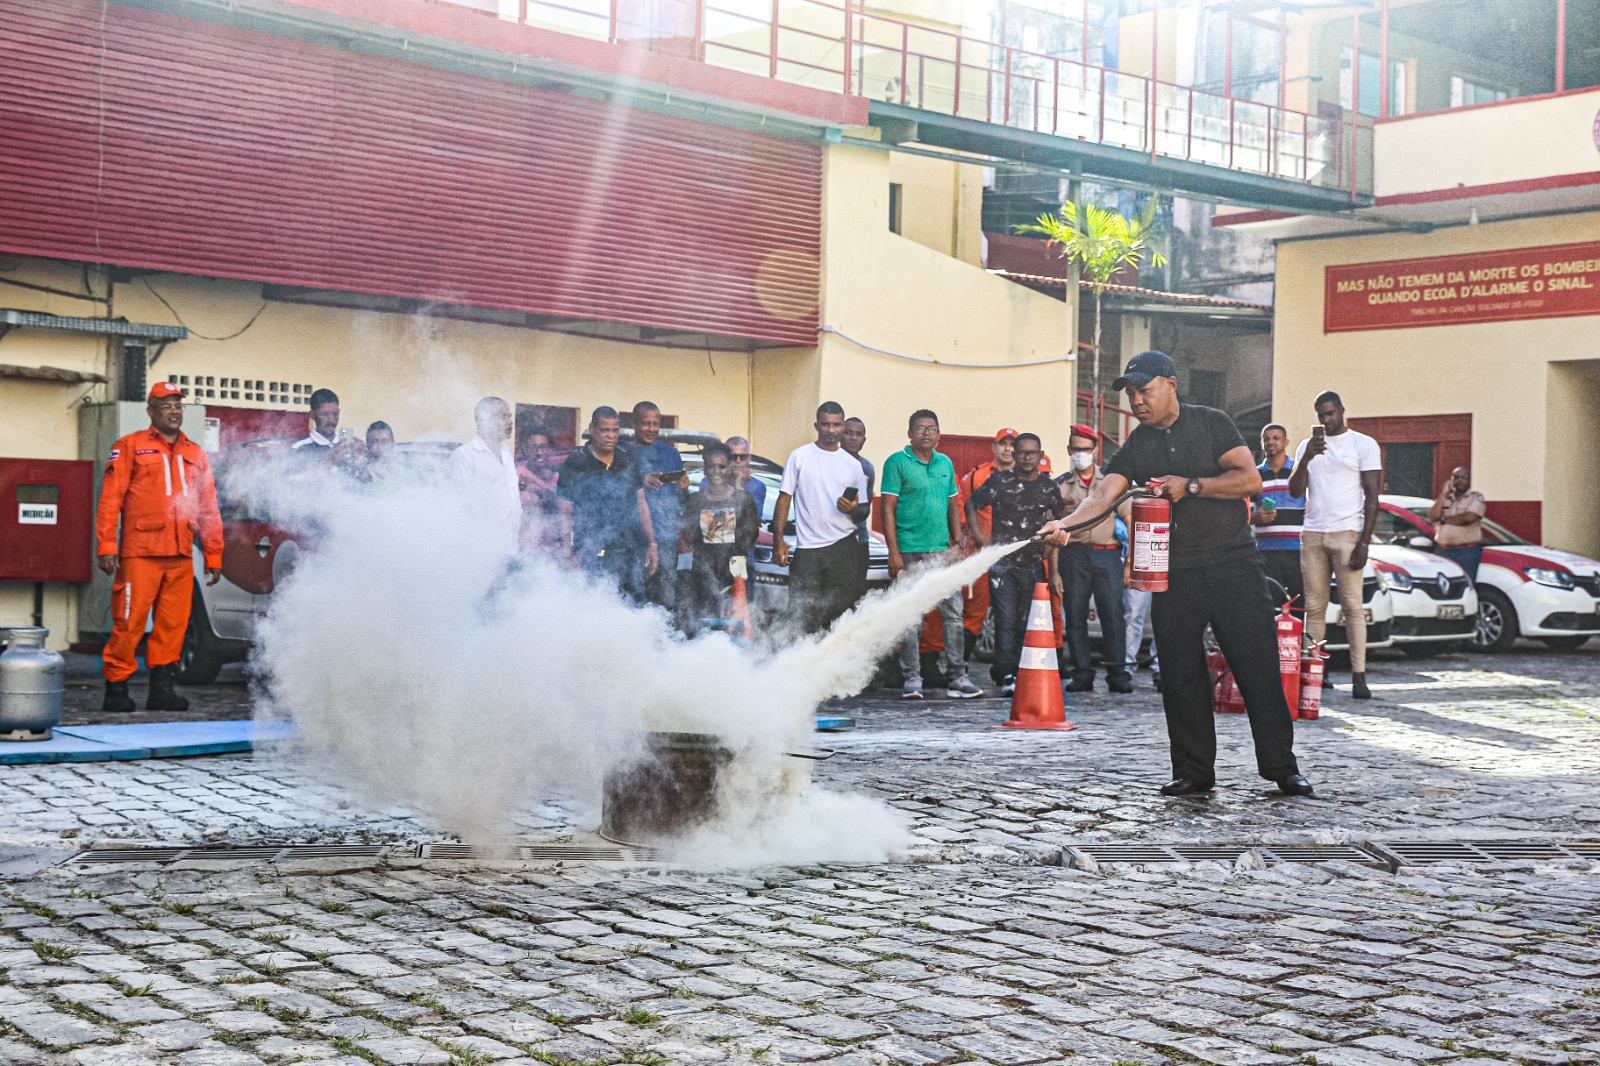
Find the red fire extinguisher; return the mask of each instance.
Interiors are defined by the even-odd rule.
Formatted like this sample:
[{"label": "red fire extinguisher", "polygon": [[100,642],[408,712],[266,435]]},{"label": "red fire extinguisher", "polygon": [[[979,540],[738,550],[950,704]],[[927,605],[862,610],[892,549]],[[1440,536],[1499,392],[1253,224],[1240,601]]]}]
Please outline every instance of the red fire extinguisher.
[{"label": "red fire extinguisher", "polygon": [[1301,660],[1298,717],[1302,720],[1318,720],[1327,654],[1324,650],[1325,642],[1319,642],[1306,650]]},{"label": "red fire extinguisher", "polygon": [[1280,677],[1286,701],[1292,719],[1297,718],[1300,706],[1303,634],[1303,622],[1292,609],[1293,598],[1285,602],[1275,620],[1280,668]]},{"label": "red fire extinguisher", "polygon": [[1131,504],[1132,518],[1131,545],[1132,561],[1129,588],[1151,592],[1165,592],[1168,588],[1168,571],[1171,525],[1171,506],[1167,498],[1156,496],[1138,496]]},{"label": "red fire extinguisher", "polygon": [[1215,713],[1246,713],[1246,707],[1240,690],[1228,664],[1220,651],[1213,649],[1208,654],[1208,668],[1211,674],[1213,689],[1213,708]]}]

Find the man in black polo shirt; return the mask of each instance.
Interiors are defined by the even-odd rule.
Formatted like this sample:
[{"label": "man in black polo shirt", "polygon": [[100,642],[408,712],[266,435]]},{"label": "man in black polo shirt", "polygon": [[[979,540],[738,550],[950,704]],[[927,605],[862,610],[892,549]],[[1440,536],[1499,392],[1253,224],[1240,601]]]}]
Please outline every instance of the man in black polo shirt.
[{"label": "man in black polo shirt", "polygon": [[645,500],[643,476],[633,454],[617,446],[620,434],[618,413],[611,407],[598,407],[591,417],[588,443],[572,452],[560,468],[557,483],[557,496],[570,507],[573,558],[585,573],[609,576],[630,599],[643,601],[645,575],[660,565],[649,509]]},{"label": "man in black polo shirt", "polygon": [[[1166,354],[1151,350],[1135,356],[1112,386],[1125,392],[1139,425],[1106,466],[1106,477],[1070,515],[1043,528],[1050,533],[1108,508],[1131,485],[1150,485],[1173,503],[1168,592],[1154,594],[1151,617],[1163,661],[1163,695],[1174,779],[1159,791],[1177,797],[1213,791],[1216,742],[1203,632],[1209,623],[1244,697],[1255,745],[1259,773],[1288,795],[1312,795],[1312,786],[1299,772],[1293,751],[1293,725],[1280,680],[1274,620],[1263,567],[1249,531],[1245,499],[1261,490],[1261,476],[1235,425],[1222,411],[1178,401],[1175,365]],[[1051,541],[1066,541],[1058,531]]]}]

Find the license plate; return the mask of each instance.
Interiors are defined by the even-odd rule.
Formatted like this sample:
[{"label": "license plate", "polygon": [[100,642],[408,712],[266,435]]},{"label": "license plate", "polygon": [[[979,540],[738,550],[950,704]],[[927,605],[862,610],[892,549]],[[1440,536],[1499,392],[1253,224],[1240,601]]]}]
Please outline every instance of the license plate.
[{"label": "license plate", "polygon": [[1448,605],[1439,607],[1437,614],[1437,618],[1442,619],[1453,619],[1458,620],[1464,618],[1464,607],[1460,605]]}]

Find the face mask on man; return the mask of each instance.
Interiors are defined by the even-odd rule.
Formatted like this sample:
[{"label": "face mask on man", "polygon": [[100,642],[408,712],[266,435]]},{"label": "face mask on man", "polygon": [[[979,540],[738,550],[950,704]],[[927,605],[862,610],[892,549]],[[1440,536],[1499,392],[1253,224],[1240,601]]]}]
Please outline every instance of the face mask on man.
[{"label": "face mask on man", "polygon": [[1086,451],[1082,452],[1072,452],[1070,456],[1072,467],[1077,471],[1081,472],[1089,469],[1093,464],[1094,456],[1092,451]]}]

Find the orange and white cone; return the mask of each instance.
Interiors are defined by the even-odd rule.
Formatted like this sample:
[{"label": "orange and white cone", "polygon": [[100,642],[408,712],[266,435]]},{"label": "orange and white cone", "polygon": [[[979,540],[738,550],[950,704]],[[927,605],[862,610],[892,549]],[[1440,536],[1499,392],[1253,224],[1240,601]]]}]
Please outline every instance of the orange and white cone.
[{"label": "orange and white cone", "polygon": [[1068,731],[1076,726],[1066,719],[1054,634],[1049,588],[1045,582],[1037,582],[1029,612],[1009,720],[999,726],[1005,728]]}]

